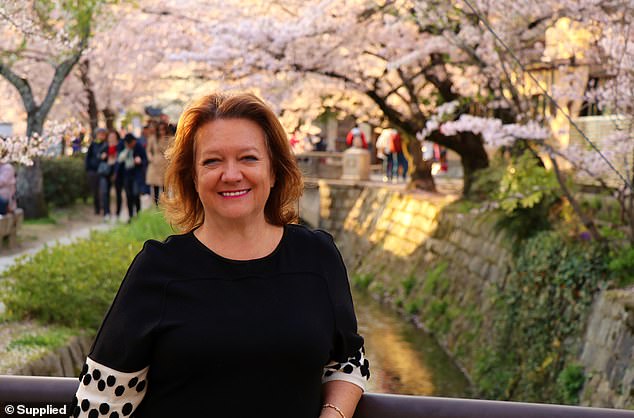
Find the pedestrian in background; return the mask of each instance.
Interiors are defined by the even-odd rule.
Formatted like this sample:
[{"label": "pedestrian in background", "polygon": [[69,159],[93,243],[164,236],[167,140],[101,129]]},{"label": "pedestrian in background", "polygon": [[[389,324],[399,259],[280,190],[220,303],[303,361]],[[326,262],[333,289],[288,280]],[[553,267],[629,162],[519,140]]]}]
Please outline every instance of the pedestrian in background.
[{"label": "pedestrian in background", "polygon": [[95,132],[95,136],[88,148],[85,159],[85,167],[89,188],[93,198],[94,211],[95,215],[100,215],[103,207],[101,201],[99,185],[99,175],[97,172],[99,165],[101,161],[101,157],[105,143],[107,133],[106,129],[98,128]]},{"label": "pedestrian in background", "polygon": [[382,160],[383,176],[383,181],[388,182],[392,180],[393,176],[393,158],[391,146],[391,138],[396,131],[390,128],[385,128],[387,129],[383,129],[376,142],[377,157]]},{"label": "pedestrian in background", "polygon": [[[99,181],[100,195],[104,213],[104,221],[109,221],[111,212],[110,207],[110,201],[111,189],[114,184],[117,171],[117,159],[119,148],[120,137],[117,131],[112,130],[108,132],[106,143],[102,150],[100,157],[101,161],[98,169]],[[120,210],[120,201],[119,204],[117,215]],[[121,196],[118,196],[118,200],[120,200]]]},{"label": "pedestrian in background", "polygon": [[408,168],[408,162],[406,158],[403,150],[403,146],[401,137],[398,131],[394,130],[390,138],[390,148],[392,156],[393,171],[393,175],[392,177],[393,181],[398,181],[399,177],[399,170],[403,181],[405,181],[407,176]]},{"label": "pedestrian in background", "polygon": [[80,132],[78,134],[75,138],[72,139],[71,143],[72,155],[76,155],[80,153],[81,153],[83,143],[85,138],[86,132],[85,128],[81,128]]},{"label": "pedestrian in background", "polygon": [[[147,146],[150,137],[156,135],[156,123],[151,119],[149,119],[146,125],[142,128],[141,136],[137,139],[137,143],[144,147],[147,155]],[[147,165],[144,170],[143,177],[144,175],[144,182],[141,188],[141,195],[151,195],[150,187],[145,181],[146,176],[147,178]]]},{"label": "pedestrian in background", "polygon": [[151,191],[156,205],[158,206],[161,192],[163,191],[165,171],[167,166],[167,162],[164,155],[171,138],[170,132],[168,123],[160,122],[157,129],[157,134],[148,136],[147,148],[146,149],[148,162],[147,173],[145,179],[145,183],[151,187]]},{"label": "pedestrian in background", "polygon": [[143,183],[143,171],[144,167],[147,163],[147,158],[145,150],[137,141],[136,137],[129,132],[124,138],[125,147],[120,153],[118,157],[118,163],[122,165],[123,179],[123,184],[126,196],[129,218],[129,223],[133,217],[139,213],[141,208],[140,197],[141,188]]}]

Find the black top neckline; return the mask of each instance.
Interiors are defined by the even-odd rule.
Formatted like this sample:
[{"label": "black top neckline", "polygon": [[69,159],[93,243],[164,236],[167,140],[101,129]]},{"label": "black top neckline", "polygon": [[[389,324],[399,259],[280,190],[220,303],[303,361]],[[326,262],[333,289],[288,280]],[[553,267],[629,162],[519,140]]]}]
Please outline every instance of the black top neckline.
[{"label": "black top neckline", "polygon": [[283,227],[283,233],[281,239],[273,250],[268,254],[262,257],[244,260],[238,260],[225,257],[217,253],[203,243],[195,236],[194,232],[195,230],[190,231],[188,234],[197,247],[221,262],[228,264],[239,265],[246,265],[268,261],[276,257],[287,237],[288,225],[284,224]]}]

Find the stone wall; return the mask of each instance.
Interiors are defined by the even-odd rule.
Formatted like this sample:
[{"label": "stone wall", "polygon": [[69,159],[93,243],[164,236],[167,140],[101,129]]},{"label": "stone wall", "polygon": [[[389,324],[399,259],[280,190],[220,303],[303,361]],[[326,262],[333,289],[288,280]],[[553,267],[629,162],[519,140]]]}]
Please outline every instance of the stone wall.
[{"label": "stone wall", "polygon": [[[495,218],[490,215],[463,213],[449,205],[455,198],[429,194],[411,194],[379,187],[347,185],[323,181],[319,183],[320,207],[320,226],[332,232],[344,257],[352,280],[357,286],[366,287],[373,296],[389,304],[433,334],[469,376],[477,365],[476,347],[491,347],[494,337],[490,319],[495,315],[491,300],[503,290],[513,265],[510,249],[502,234],[494,228]],[[581,348],[578,361],[584,368],[587,381],[581,397],[584,405],[626,408],[634,404],[634,290],[604,291],[594,304],[585,339],[568,343]]]},{"label": "stone wall", "polygon": [[596,300],[593,308],[593,312],[588,325],[581,361],[588,377],[581,398],[583,404],[603,407],[630,408],[634,405],[634,289],[604,291]]},{"label": "stone wall", "polygon": [[51,351],[43,355],[43,356],[24,365],[15,370],[8,370],[0,371],[0,374],[20,375],[29,376],[45,376],[74,377],[78,376],[89,352],[93,339],[92,337],[82,336],[77,336],[71,338],[67,345]]}]

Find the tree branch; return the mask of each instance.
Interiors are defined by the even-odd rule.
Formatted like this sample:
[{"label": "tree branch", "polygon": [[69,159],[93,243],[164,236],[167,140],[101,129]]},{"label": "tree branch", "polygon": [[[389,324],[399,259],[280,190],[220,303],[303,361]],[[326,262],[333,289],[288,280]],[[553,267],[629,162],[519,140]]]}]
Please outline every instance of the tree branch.
[{"label": "tree branch", "polygon": [[548,154],[550,159],[557,179],[562,191],[572,206],[574,211],[588,230],[594,240],[598,242],[602,242],[603,238],[597,229],[595,223],[590,218],[585,215],[581,207],[572,194],[566,185],[564,181],[556,159],[552,154]]},{"label": "tree branch", "polygon": [[20,77],[15,73],[7,66],[4,63],[0,62],[0,74],[16,88],[20,95],[22,99],[24,105],[27,112],[31,111],[37,108],[33,95],[31,87],[29,83],[26,79]]},{"label": "tree branch", "polygon": [[407,78],[400,68],[397,71],[410,97],[409,104],[413,114],[414,115],[418,116],[421,120],[425,120],[427,118],[423,114],[420,108],[420,103],[414,87],[412,83],[412,79]]}]

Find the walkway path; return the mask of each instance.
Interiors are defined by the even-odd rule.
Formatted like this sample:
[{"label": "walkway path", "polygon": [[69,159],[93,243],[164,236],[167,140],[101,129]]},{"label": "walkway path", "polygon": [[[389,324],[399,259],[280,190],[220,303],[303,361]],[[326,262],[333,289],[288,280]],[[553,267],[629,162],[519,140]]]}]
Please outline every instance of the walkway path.
[{"label": "walkway path", "polygon": [[[78,239],[89,237],[92,230],[106,230],[118,224],[113,222],[105,223],[102,217],[94,215],[91,205],[78,205],[72,208],[55,210],[51,215],[56,223],[42,224],[27,223],[23,225],[18,233],[18,239],[19,245],[12,250],[0,249],[0,275],[20,257],[32,255],[36,253],[46,246],[52,246],[58,243],[64,245],[68,244]],[[142,209],[147,208],[150,204],[149,198],[144,196],[142,200]],[[120,222],[127,222],[128,218],[126,210],[124,208]]]}]

